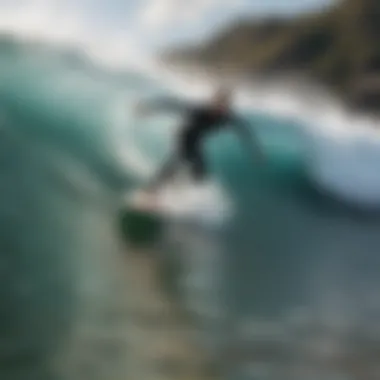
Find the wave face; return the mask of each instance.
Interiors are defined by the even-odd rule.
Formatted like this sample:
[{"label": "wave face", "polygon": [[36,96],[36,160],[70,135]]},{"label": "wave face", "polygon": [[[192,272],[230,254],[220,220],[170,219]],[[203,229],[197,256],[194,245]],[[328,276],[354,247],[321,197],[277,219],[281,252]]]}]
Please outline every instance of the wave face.
[{"label": "wave face", "polygon": [[[35,50],[31,45],[0,50],[1,185],[0,193],[2,204],[0,209],[1,285],[0,338],[2,343],[0,377],[6,379],[93,379],[95,373],[101,378],[124,379],[128,371],[126,361],[127,343],[125,338],[126,322],[120,315],[125,315],[124,306],[125,289],[121,279],[121,249],[116,220],[121,194],[128,182],[111,148],[108,128],[110,101],[117,93],[119,84],[102,79],[94,80],[94,73],[79,67],[71,67],[46,49]],[[98,352],[111,344],[113,354],[111,358]]]},{"label": "wave face", "polygon": [[[156,170],[167,153],[178,119],[167,117],[141,121],[132,119],[132,106],[139,97],[164,92],[163,86],[136,73],[103,72],[88,64],[37,46],[4,44],[0,48],[1,195],[3,200],[0,212],[1,227],[2,301],[0,316],[0,338],[6,345],[0,370],[0,378],[77,379],[84,361],[95,371],[107,374],[106,365],[88,350],[82,349],[83,345],[109,333],[117,340],[121,355],[114,355],[113,378],[124,378],[128,370],[124,354],[127,344],[121,334],[115,333],[114,317],[122,307],[122,288],[117,275],[120,270],[120,244],[116,226],[116,218],[124,192],[142,183]],[[200,245],[189,244],[187,249],[213,251],[213,257],[207,265],[205,255],[188,265],[195,271],[200,270],[204,280],[218,276],[215,293],[222,298],[221,302],[235,318],[253,320],[267,318],[282,322],[302,309],[303,315],[313,316],[321,323],[372,329],[380,310],[376,289],[379,285],[379,218],[359,212],[363,205],[372,207],[378,203],[377,144],[365,136],[345,138],[327,135],[323,129],[308,129],[306,118],[284,118],[246,110],[246,116],[256,128],[268,158],[267,165],[259,168],[250,161],[248,153],[240,149],[238,140],[226,133],[208,142],[206,148],[210,168],[236,204],[236,215],[218,238],[203,236]],[[221,256],[226,264],[224,272],[220,268]]]}]

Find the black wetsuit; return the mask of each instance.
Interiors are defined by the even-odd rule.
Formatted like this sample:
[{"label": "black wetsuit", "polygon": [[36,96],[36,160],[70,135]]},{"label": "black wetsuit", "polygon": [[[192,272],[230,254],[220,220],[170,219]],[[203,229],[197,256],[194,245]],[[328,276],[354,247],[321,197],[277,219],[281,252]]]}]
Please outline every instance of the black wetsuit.
[{"label": "black wetsuit", "polygon": [[[229,126],[243,126],[242,119],[238,118],[229,111],[220,111],[209,106],[190,106],[166,100],[166,101],[155,104],[155,108],[161,109],[170,109],[184,111],[186,119],[185,123],[178,136],[177,145],[177,152],[168,161],[163,167],[161,171],[152,184],[155,187],[173,176],[176,172],[179,165],[183,163],[190,166],[192,177],[197,181],[201,181],[205,179],[207,175],[207,171],[202,149],[202,145],[204,138],[210,134]],[[239,128],[240,131],[248,132],[246,128]]]}]

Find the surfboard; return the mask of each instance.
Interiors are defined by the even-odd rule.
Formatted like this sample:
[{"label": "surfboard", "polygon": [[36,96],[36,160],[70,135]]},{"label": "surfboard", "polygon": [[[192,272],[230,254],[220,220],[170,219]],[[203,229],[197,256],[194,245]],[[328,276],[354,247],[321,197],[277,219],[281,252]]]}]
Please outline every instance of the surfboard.
[{"label": "surfboard", "polygon": [[220,185],[213,181],[209,181],[201,186],[188,183],[184,183],[178,186],[178,183],[166,185],[154,192],[148,192],[144,189],[139,189],[128,195],[127,202],[130,208],[136,212],[154,215],[162,218],[182,220],[190,220],[202,222],[210,224],[220,223],[226,220],[232,213],[232,204]]}]

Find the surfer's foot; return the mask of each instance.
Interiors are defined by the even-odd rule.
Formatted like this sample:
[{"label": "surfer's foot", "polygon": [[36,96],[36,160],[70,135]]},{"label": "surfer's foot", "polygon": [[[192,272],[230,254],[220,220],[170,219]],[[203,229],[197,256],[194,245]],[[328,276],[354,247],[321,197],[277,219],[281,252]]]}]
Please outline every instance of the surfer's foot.
[{"label": "surfer's foot", "polygon": [[134,203],[141,209],[151,210],[155,208],[157,206],[158,202],[158,197],[156,193],[150,192],[145,191],[147,190],[143,190],[139,192],[135,198]]}]

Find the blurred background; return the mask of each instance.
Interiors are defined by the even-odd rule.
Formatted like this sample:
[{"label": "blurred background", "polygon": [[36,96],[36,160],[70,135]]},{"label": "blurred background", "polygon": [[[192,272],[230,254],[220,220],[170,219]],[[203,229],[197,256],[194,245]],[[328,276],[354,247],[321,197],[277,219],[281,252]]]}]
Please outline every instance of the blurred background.
[{"label": "blurred background", "polygon": [[[0,341],[0,378],[6,380],[236,379],[269,380],[380,379],[380,233],[380,143],[378,111],[380,104],[380,22],[380,3],[376,0],[191,0],[0,0],[0,268],[1,272]],[[143,186],[164,161],[182,119],[176,114],[143,119],[135,118],[135,105],[143,99],[168,96],[189,102],[205,100],[219,84],[232,84],[235,90],[234,107],[248,122],[263,148],[266,159],[265,165],[256,165],[228,130],[206,141],[205,151],[214,182],[223,197],[215,208],[232,205],[233,213],[209,218],[173,219],[134,210],[128,201],[131,192]]]}]

